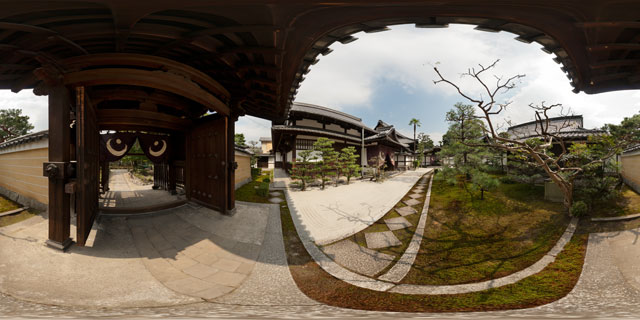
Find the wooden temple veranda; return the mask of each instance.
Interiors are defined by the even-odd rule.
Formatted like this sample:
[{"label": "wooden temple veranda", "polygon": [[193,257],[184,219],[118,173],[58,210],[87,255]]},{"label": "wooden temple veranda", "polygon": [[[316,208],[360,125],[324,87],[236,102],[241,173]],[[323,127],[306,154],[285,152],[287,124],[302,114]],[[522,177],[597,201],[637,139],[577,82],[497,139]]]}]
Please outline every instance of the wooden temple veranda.
[{"label": "wooden temple veranda", "polygon": [[175,183],[177,172],[182,172],[188,199],[227,213],[234,211],[234,122],[244,114],[272,120],[274,124],[282,124],[304,76],[321,56],[331,52],[330,45],[336,41],[347,43],[355,40],[353,33],[386,31],[388,25],[412,23],[421,28],[440,28],[452,23],[474,24],[478,30],[493,32],[510,31],[518,41],[540,43],[565,72],[575,92],[597,93],[609,91],[640,88],[640,2],[604,0],[498,0],[390,1],[386,0],[301,2],[286,1],[152,0],[77,0],[55,1],[21,0],[0,2],[0,88],[16,92],[31,88],[37,95],[49,95],[49,161],[43,166],[43,174],[49,178],[49,244],[62,250],[70,244],[70,201],[72,193],[76,202],[78,245],[84,245],[97,213],[100,167],[104,160],[104,139],[112,139],[109,145],[116,156],[122,149],[123,136],[102,137],[99,132],[132,133],[148,142],[147,147],[167,169],[165,180],[169,186]]}]

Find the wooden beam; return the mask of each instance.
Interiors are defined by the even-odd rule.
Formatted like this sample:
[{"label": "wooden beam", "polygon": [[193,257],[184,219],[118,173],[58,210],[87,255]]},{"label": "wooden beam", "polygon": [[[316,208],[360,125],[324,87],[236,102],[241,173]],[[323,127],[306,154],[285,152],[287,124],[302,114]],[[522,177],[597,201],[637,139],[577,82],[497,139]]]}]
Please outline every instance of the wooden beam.
[{"label": "wooden beam", "polygon": [[595,21],[593,22],[581,22],[575,23],[575,26],[581,28],[640,28],[640,21]]},{"label": "wooden beam", "polygon": [[187,114],[191,114],[193,110],[190,106],[193,104],[190,100],[158,91],[149,94],[147,91],[128,87],[129,88],[105,89],[99,89],[93,90],[91,96],[95,103],[98,104],[104,101],[120,100],[144,102],[147,101],[157,104],[161,104],[183,112]]},{"label": "wooden beam", "polygon": [[230,108],[224,103],[216,97],[201,88],[194,83],[189,81],[178,75],[167,72],[163,72],[121,68],[106,68],[102,69],[93,69],[68,73],[64,77],[64,81],[66,85],[77,84],[81,84],[86,86],[105,85],[121,85],[144,86],[167,91],[189,99],[201,104],[212,110],[226,115],[230,115]]},{"label": "wooden beam", "polygon": [[251,71],[255,71],[272,72],[277,73],[281,71],[283,69],[278,66],[274,65],[241,65],[236,67],[236,69],[244,72]]},{"label": "wooden beam", "polygon": [[640,50],[640,43],[610,43],[608,44],[603,44],[593,45],[587,46],[587,50],[591,52],[594,51],[600,51],[623,50]]},{"label": "wooden beam", "polygon": [[19,31],[38,34],[49,35],[56,35],[57,32],[49,29],[37,26],[25,24],[5,22],[0,22],[0,29]]},{"label": "wooden beam", "polygon": [[222,48],[216,53],[212,53],[215,55],[220,55],[241,54],[252,54],[275,55],[279,55],[284,54],[284,51],[273,47],[244,46],[237,47]]},{"label": "wooden beam", "polygon": [[0,64],[0,69],[11,70],[33,70],[37,68],[37,66],[31,65],[13,64],[3,63],[5,64]]},{"label": "wooden beam", "polygon": [[627,66],[636,66],[640,65],[640,59],[620,59],[618,60],[605,60],[592,63],[588,66],[592,69],[597,69],[610,67]]},{"label": "wooden beam", "polygon": [[612,80],[621,79],[627,78],[633,74],[634,73],[628,72],[623,72],[621,73],[614,73],[601,75],[593,76],[592,75],[591,80],[594,84],[595,83],[603,82]]},{"label": "wooden beam", "polygon": [[106,109],[101,110],[97,110],[98,124],[101,130],[106,129],[126,127],[131,128],[145,127],[148,128],[159,128],[164,129],[184,131],[191,127],[193,121],[155,112],[140,110]]},{"label": "wooden beam", "polygon": [[140,54],[111,53],[109,54],[97,54],[71,58],[67,59],[62,62],[65,66],[72,68],[83,68],[91,66],[118,65],[138,66],[162,70],[171,70],[186,75],[193,81],[197,83],[215,95],[219,95],[225,98],[230,98],[230,93],[221,84],[206,74],[192,67],[170,59]]}]

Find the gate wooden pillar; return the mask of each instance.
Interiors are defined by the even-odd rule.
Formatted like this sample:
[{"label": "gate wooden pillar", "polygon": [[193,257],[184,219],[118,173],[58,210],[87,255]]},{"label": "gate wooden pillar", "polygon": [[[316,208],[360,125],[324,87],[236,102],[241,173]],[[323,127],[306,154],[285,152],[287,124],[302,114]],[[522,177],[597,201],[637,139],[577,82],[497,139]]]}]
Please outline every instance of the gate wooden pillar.
[{"label": "gate wooden pillar", "polygon": [[70,236],[70,194],[65,192],[65,186],[67,179],[70,157],[70,108],[71,102],[68,89],[62,83],[48,88],[49,120],[49,162],[44,164],[44,174],[49,177],[49,201],[48,205],[49,225],[49,232],[46,244],[51,247],[65,251],[72,243]]},{"label": "gate wooden pillar", "polygon": [[235,170],[237,169],[238,165],[235,159],[235,123],[238,119],[238,114],[232,113],[229,117],[227,129],[227,155],[228,159],[227,182],[227,189],[226,214],[231,215],[235,214],[236,210],[235,205]]}]

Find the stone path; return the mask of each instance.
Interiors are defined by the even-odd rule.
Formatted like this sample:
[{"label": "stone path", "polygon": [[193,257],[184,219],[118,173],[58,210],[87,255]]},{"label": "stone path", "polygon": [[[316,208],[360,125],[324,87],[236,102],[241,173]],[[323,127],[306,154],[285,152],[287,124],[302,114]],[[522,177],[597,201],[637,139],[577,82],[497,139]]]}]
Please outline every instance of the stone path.
[{"label": "stone path", "polygon": [[321,190],[313,188],[306,191],[287,189],[289,207],[301,222],[303,228],[298,232],[303,232],[318,245],[328,244],[343,239],[364,229],[377,221],[398,203],[424,174],[432,170],[423,168],[415,171],[406,171],[381,183],[366,181],[353,182],[349,185],[341,185],[337,187],[329,186],[325,190]]},{"label": "stone path", "polygon": [[105,308],[154,307],[195,303],[205,300],[241,304],[257,304],[312,305],[317,304],[299,291],[289,273],[282,238],[278,205],[237,203],[237,213],[233,216],[225,216],[200,206],[191,204],[158,212],[151,216],[123,217],[103,217],[95,224],[86,247],[73,247],[65,253],[53,250],[44,245],[49,222],[41,216],[4,228],[0,229],[0,291],[25,300],[56,305],[70,305]]},{"label": "stone path", "polygon": [[[422,285],[394,284],[393,280],[399,281],[404,277],[408,262],[415,259],[416,245],[419,249],[416,237],[423,237],[419,234],[411,240],[414,245],[410,252],[403,256],[404,262],[393,272],[383,275],[380,280],[370,278],[347,270],[325,255],[311,239],[305,230],[299,215],[295,212],[297,208],[289,206],[296,229],[305,248],[320,267],[333,276],[355,286],[376,291],[386,291],[407,294],[454,294],[480,291],[498,287],[517,282],[540,271],[555,260],[555,256],[560,252],[571,238],[577,226],[578,218],[573,218],[564,233],[554,247],[541,259],[531,266],[513,274],[500,278],[478,283],[436,286],[430,285]],[[367,246],[372,249],[394,240],[384,232],[366,233]],[[425,201],[421,220],[424,228],[429,201]],[[286,189],[285,193],[288,201],[290,201],[290,192]],[[431,181],[427,195],[430,201]],[[382,279],[389,279],[392,281],[382,281]],[[385,234],[384,239],[379,235]],[[374,236],[381,238],[374,240]],[[388,231],[394,238],[393,233]],[[370,244],[370,236],[372,241]]]},{"label": "stone path", "polygon": [[403,229],[412,226],[410,222],[407,219],[403,217],[395,217],[397,218],[384,219],[385,223],[387,226],[391,231]]},{"label": "stone path", "polygon": [[153,190],[151,185],[139,185],[132,182],[126,169],[113,169],[110,171],[109,184],[110,190],[101,195],[99,199],[99,204],[101,208],[129,208],[142,207],[150,205],[159,205],[186,199],[183,195],[172,195],[168,192],[164,190]]},{"label": "stone path", "polygon": [[373,232],[365,233],[365,237],[368,249],[375,249],[384,248],[388,247],[401,245],[402,243],[394,234],[392,231],[385,231],[381,232]]},{"label": "stone path", "polygon": [[394,256],[378,252],[361,246],[349,239],[346,239],[324,247],[322,249],[326,255],[339,264],[349,269],[364,275],[373,276],[384,269],[394,261]]},{"label": "stone path", "polygon": [[395,211],[398,212],[401,216],[405,216],[413,214],[417,212],[413,207],[409,206],[404,206],[406,207],[395,208]]},{"label": "stone path", "polygon": [[407,248],[401,257],[392,268],[388,270],[385,274],[379,277],[378,279],[385,281],[396,283],[400,282],[407,275],[414,263],[420,248],[424,232],[429,208],[431,193],[431,188],[433,180],[433,175],[431,175],[428,189],[421,214],[419,221],[414,234]]}]

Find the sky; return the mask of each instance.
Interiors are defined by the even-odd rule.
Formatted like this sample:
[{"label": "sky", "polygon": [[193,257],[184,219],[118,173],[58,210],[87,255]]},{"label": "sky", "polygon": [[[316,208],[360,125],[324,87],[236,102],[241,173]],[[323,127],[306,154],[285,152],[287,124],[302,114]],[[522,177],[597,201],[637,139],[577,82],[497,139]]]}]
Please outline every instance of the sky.
[{"label": "sky", "polygon": [[[441,29],[420,29],[410,25],[390,26],[390,31],[369,34],[363,33],[353,34],[358,40],[345,45],[337,42],[332,45],[333,52],[326,56],[319,56],[319,62],[311,67],[297,94],[296,101],[315,104],[339,110],[361,118],[366,125],[374,127],[379,119],[393,125],[405,135],[413,137],[413,127],[408,125],[411,118],[418,118],[422,124],[416,131],[429,134],[437,144],[448,128],[444,115],[457,102],[466,102],[451,86],[443,83],[433,84],[437,77],[433,69],[435,65],[449,79],[460,85],[464,91],[476,96],[482,94],[478,85],[460,75],[469,68],[489,65],[496,60],[501,60],[485,79],[492,84],[494,75],[506,78],[518,74],[525,74],[514,89],[501,96],[500,101],[512,101],[510,107],[493,121],[507,127],[507,120],[514,124],[535,120],[528,104],[559,103],[563,104],[563,114],[583,115],[585,128],[598,128],[607,123],[618,123],[624,118],[640,112],[640,90],[621,91],[592,95],[573,93],[569,81],[551,55],[544,53],[536,43],[527,44],[514,40],[516,35],[506,32],[492,33],[474,30],[472,25],[454,25]],[[0,89],[0,108],[22,108],[34,125],[36,131],[47,129],[47,97],[34,96],[31,90],[24,90],[17,94]],[[236,122],[236,132],[244,134],[247,141],[258,141],[259,137],[270,136],[271,121],[245,115]]]}]

